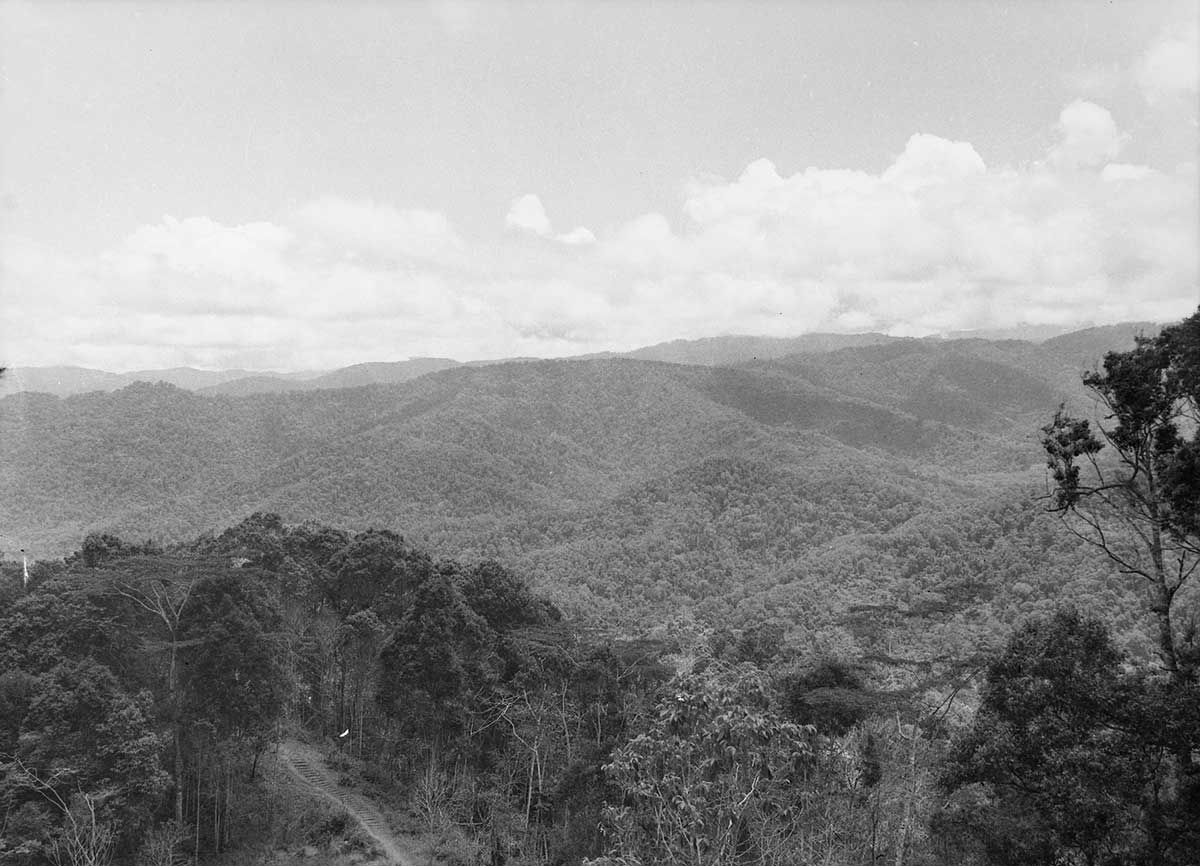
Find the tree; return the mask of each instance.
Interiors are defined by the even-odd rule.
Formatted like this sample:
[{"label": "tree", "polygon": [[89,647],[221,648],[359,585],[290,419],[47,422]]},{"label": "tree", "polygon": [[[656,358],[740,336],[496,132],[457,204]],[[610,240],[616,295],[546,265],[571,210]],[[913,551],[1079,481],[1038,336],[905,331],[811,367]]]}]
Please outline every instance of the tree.
[{"label": "tree", "polygon": [[183,607],[179,621],[181,710],[191,763],[188,789],[194,796],[194,846],[198,856],[201,843],[201,815],[207,816],[212,850],[218,852],[232,840],[232,821],[245,811],[236,808],[235,768],[240,764],[249,780],[255,775],[259,755],[276,734],[276,725],[288,694],[277,641],[282,619],[251,570],[239,569],[200,578]]},{"label": "tree", "polygon": [[525,581],[510,572],[494,561],[485,561],[458,576],[458,586],[469,605],[486,620],[489,626],[498,631],[506,631],[520,626],[542,624],[552,619],[558,619],[562,616],[547,603],[535,596]]},{"label": "tree", "polygon": [[987,863],[1027,866],[1094,866],[1098,864],[1193,864],[1200,853],[1193,817],[1195,792],[1177,786],[1168,765],[1181,737],[1195,737],[1195,718],[1161,698],[1153,681],[1123,671],[1126,661],[1113,645],[1104,623],[1069,610],[1023,624],[1013,635],[1003,653],[989,666],[978,711],[969,731],[958,738],[945,764],[941,783],[952,794],[947,809],[934,821],[944,839],[957,844],[962,862],[970,862],[970,851]]},{"label": "tree", "polygon": [[1137,766],[1131,765],[1129,742],[1107,726],[1106,710],[1114,699],[1120,658],[1102,623],[1062,611],[1048,621],[1030,621],[1015,632],[1003,654],[989,667],[979,709],[969,732],[958,740],[945,768],[944,785],[958,796],[941,824],[980,845],[992,862],[1010,864],[1096,863],[1099,853],[1112,848],[1119,833],[1128,832],[1127,795],[1142,788]]},{"label": "tree", "polygon": [[56,581],[19,599],[0,615],[0,670],[15,670],[41,674],[67,659],[93,658],[116,670],[127,665],[137,640],[105,602],[99,585],[77,585]]},{"label": "tree", "polygon": [[842,736],[869,716],[879,711],[883,704],[881,698],[866,688],[861,672],[848,662],[834,659],[822,660],[807,670],[791,673],[783,678],[784,704],[789,719],[802,724],[812,724],[820,733],[832,736]]},{"label": "tree", "polygon": [[229,573],[205,577],[195,585],[182,609],[178,633],[184,650],[180,658],[183,669],[181,683],[184,717],[207,722],[221,739],[237,739],[261,748],[274,734],[274,724],[282,710],[287,690],[274,640],[282,624],[279,613],[256,584],[243,574]]},{"label": "tree", "polygon": [[[158,807],[167,786],[167,776],[159,766],[162,744],[150,722],[150,694],[128,695],[108,668],[91,659],[63,663],[32,681],[24,701],[15,751],[0,758],[0,805],[6,813],[40,801],[62,817],[57,838],[64,851],[87,848],[97,857],[114,848],[127,851]],[[104,862],[65,858],[62,862]]]},{"label": "tree", "polygon": [[[339,671],[338,708],[338,729],[345,727],[354,731],[353,746],[362,752],[366,717],[376,683],[379,652],[388,632],[387,627],[370,608],[351,614],[338,627],[335,646]],[[345,706],[349,697],[349,714]],[[349,694],[347,694],[347,681],[349,677]]]},{"label": "tree", "polygon": [[174,808],[176,825],[183,825],[183,760],[182,751],[183,729],[182,696],[179,680],[180,623],[182,614],[198,578],[195,572],[179,563],[167,563],[151,560],[146,562],[128,564],[113,584],[116,593],[132,602],[143,611],[151,615],[156,626],[160,623],[165,631],[166,641],[167,674],[166,678],[172,728],[173,756]]},{"label": "tree", "polygon": [[127,543],[120,538],[109,533],[92,533],[85,537],[80,550],[75,552],[65,560],[69,566],[81,561],[86,568],[95,568],[109,560],[122,557],[156,555],[162,552],[160,547],[150,539],[140,545]]},{"label": "tree", "polygon": [[1199,659],[1193,630],[1180,629],[1175,621],[1175,603],[1200,562],[1200,405],[1200,311],[1181,323],[1164,329],[1156,338],[1139,337],[1134,350],[1107,353],[1102,370],[1085,374],[1083,383],[1096,395],[1107,416],[1094,427],[1088,420],[1072,417],[1061,407],[1042,433],[1054,484],[1050,497],[1051,509],[1060,513],[1073,533],[1102,550],[1122,572],[1142,578],[1151,593],[1149,608],[1156,620],[1158,652],[1164,670],[1175,685],[1195,681]]},{"label": "tree", "polygon": [[432,572],[432,564],[427,557],[412,550],[399,535],[389,531],[372,529],[357,535],[331,558],[327,566],[330,575],[326,582],[326,595],[333,608],[343,617],[370,607],[403,608],[403,600]]},{"label": "tree", "polygon": [[[116,838],[115,829],[100,816],[104,796],[87,793],[63,794],[56,788],[57,774],[47,779],[39,776],[18,759],[10,764],[9,773],[22,785],[38,794],[63,817],[63,823],[56,833],[49,834],[48,844],[38,845],[27,840],[17,846],[16,853],[27,854],[40,848],[54,866],[107,866],[112,862]],[[31,815],[27,809],[24,819],[33,827],[43,831],[48,821],[28,821]],[[6,845],[0,840],[0,858],[5,854]]]},{"label": "tree", "polygon": [[480,689],[495,680],[494,635],[483,618],[473,610],[449,577],[436,574],[416,588],[412,604],[380,652],[381,673],[377,701],[384,711],[405,719],[422,735],[432,740],[459,733],[465,721],[469,705]]},{"label": "tree", "polygon": [[609,863],[638,862],[703,866],[747,862],[768,864],[795,862],[790,846],[801,795],[800,783],[812,753],[812,729],[781,720],[771,709],[771,692],[765,675],[748,664],[727,671],[713,666],[701,673],[679,675],[670,685],[647,729],[614,752],[605,772],[624,793],[626,805],[609,813],[615,844]]}]

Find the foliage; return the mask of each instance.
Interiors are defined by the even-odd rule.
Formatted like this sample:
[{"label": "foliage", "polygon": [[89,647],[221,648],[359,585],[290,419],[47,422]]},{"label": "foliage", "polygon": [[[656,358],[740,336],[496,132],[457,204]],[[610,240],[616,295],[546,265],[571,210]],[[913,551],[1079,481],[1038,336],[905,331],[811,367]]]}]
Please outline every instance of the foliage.
[{"label": "foliage", "polygon": [[151,727],[149,695],[128,696],[110,671],[93,660],[64,663],[32,681],[17,728],[16,749],[0,758],[0,800],[8,811],[39,808],[52,826],[58,825],[62,833],[50,842],[68,847],[89,844],[94,848],[128,850],[160,803],[169,780],[158,764],[162,743]]},{"label": "foliage", "polygon": [[760,673],[748,666],[725,671],[710,668],[701,674],[681,675],[670,683],[648,727],[616,751],[605,770],[625,794],[625,804],[609,813],[615,856],[639,862],[713,864],[742,862],[789,863],[789,838],[804,770],[812,755],[811,730],[782,720],[772,711],[769,686]]},{"label": "foliage", "polygon": [[[1167,599],[1178,676],[1155,676],[1141,615],[1164,609],[1112,575],[1131,562],[1090,557],[1087,532],[1067,537],[1029,501],[1037,463],[1025,440],[1049,405],[1084,392],[1072,371],[1093,344],[905,341],[716,370],[624,361],[553,362],[457,369],[397,386],[216,401],[159,385],[59,401],[31,394],[0,400],[0,431],[17,456],[0,464],[0,520],[26,531],[85,539],[66,561],[34,563],[26,586],[21,563],[0,562],[0,725],[0,863],[44,866],[75,826],[120,862],[217,855],[269,826],[273,800],[259,761],[282,730],[336,742],[348,778],[360,766],[379,795],[413,806],[458,854],[510,864],[608,862],[932,864],[1096,861],[1178,866],[1195,860],[1199,783],[1187,765],[1198,744],[1197,645],[1188,635],[1189,586]],[[1130,411],[1090,423],[1061,412],[1046,438],[1061,508],[1093,516],[1118,555],[1146,547],[1146,526],[1189,555],[1196,509],[1194,410],[1200,343],[1193,320],[1117,355],[1088,384]],[[178,540],[231,514],[250,515],[229,529],[173,544],[122,542],[117,527]],[[1120,508],[1092,509],[1104,495],[1134,518],[1113,535]],[[1158,519],[1127,508],[1155,501]],[[1063,599],[1077,603],[1080,614],[1055,614]]]},{"label": "foliage", "polygon": [[786,677],[781,689],[787,717],[800,724],[811,725],[820,733],[841,737],[870,716],[879,712],[883,706],[879,696],[871,693],[866,687],[862,673],[846,662],[835,660],[822,660],[807,670],[795,672]]},{"label": "foliage", "polygon": [[[1085,375],[1084,382],[1105,408],[1109,424],[1094,431],[1087,421],[1071,417],[1061,409],[1043,430],[1049,467],[1055,482],[1051,506],[1072,521],[1068,525],[1082,538],[1101,549],[1124,573],[1140,577],[1152,592],[1150,608],[1158,623],[1158,650],[1162,664],[1176,682],[1190,682],[1196,677],[1173,619],[1175,601],[1200,564],[1200,473],[1196,473],[1196,449],[1200,441],[1200,390],[1196,387],[1200,380],[1200,317],[1200,312],[1152,338],[1141,337],[1132,351],[1107,353],[1102,370]],[[1101,457],[1107,445],[1112,455],[1107,461]]]},{"label": "foliage", "polygon": [[1200,853],[1200,837],[1179,823],[1189,796],[1171,770],[1169,758],[1182,733],[1190,750],[1199,743],[1194,722],[1189,735],[1154,715],[1165,708],[1153,685],[1122,672],[1122,659],[1101,622],[1063,610],[1047,620],[1031,620],[1014,633],[1003,655],[989,667],[981,702],[970,731],[960,738],[944,770],[944,785],[957,794],[941,820],[942,831],[996,864],[1189,863]]},{"label": "foliage", "polygon": [[424,583],[417,591],[412,606],[398,625],[394,635],[383,647],[380,654],[381,674],[380,702],[391,710],[419,720],[422,728],[438,731],[461,730],[467,708],[462,702],[487,680],[493,666],[486,622],[472,610],[455,585],[446,577],[439,575]]},{"label": "foliage", "polygon": [[179,638],[188,645],[181,653],[183,712],[193,725],[202,724],[220,739],[239,739],[266,742],[273,722],[282,710],[287,684],[283,681],[275,643],[281,624],[279,615],[258,587],[240,575],[224,574],[202,579],[191,593],[181,615]]}]

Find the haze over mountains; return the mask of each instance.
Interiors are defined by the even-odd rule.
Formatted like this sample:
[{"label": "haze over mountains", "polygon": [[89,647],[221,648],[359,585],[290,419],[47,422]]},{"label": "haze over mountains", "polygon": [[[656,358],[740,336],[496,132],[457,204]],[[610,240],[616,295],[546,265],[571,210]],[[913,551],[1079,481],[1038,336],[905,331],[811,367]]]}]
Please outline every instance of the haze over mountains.
[{"label": "haze over mountains", "polygon": [[[405,360],[361,363],[331,371],[304,371],[286,372],[233,370],[206,370],[184,367],[116,373],[74,366],[32,367],[11,366],[0,383],[0,396],[27,391],[66,396],[93,391],[114,391],[136,382],[164,382],[193,391],[234,396],[262,393],[323,389],[403,382],[425,374],[462,365],[453,359],[416,357]],[[903,339],[875,333],[849,334],[811,333],[792,338],[724,336],[692,340],[676,340],[619,353],[612,352],[578,356],[578,359],[624,358],[696,365],[730,365],[785,357],[789,355],[823,353],[839,349],[882,344]],[[951,335],[952,339],[1013,339],[1019,334],[1033,342],[1060,336],[1056,330],[1023,328],[1011,332],[964,332]],[[1130,333],[1153,332],[1157,326],[1151,323],[1126,323],[1075,332],[1086,342],[1100,343],[1110,333],[1120,338]],[[499,359],[467,363],[481,365],[534,359]]]},{"label": "haze over mountains", "polygon": [[[0,399],[0,430],[7,456],[0,468],[0,550],[61,557],[93,530],[168,542],[222,529],[259,510],[348,528],[389,527],[446,556],[495,558],[524,572],[568,610],[619,620],[681,611],[707,617],[750,617],[765,604],[809,623],[868,600],[902,609],[958,598],[980,617],[1019,609],[1021,588],[1091,580],[1099,566],[1059,536],[1033,500],[1044,474],[1038,431],[1061,401],[1088,408],[1078,375],[1153,326],[1130,325],[1071,333],[1045,341],[897,340],[872,335],[801,342],[726,339],[652,347],[657,356],[685,357],[693,363],[607,358],[458,365],[433,359],[349,368],[322,377],[325,382],[373,382],[358,387],[312,386],[314,380],[281,379],[287,389],[241,395],[237,379],[203,383],[194,392],[168,384],[143,384],[67,397],[25,392]],[[1120,611],[1107,583],[1109,597],[1089,596]]]}]

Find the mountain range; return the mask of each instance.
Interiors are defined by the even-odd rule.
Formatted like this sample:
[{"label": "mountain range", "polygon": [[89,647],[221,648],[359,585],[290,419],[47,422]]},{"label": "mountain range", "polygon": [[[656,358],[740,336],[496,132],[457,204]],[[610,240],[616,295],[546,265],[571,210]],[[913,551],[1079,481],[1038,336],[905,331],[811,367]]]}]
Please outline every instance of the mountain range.
[{"label": "mountain range", "polygon": [[[114,391],[137,382],[164,382],[186,389],[214,395],[244,396],[251,394],[324,389],[404,382],[425,374],[463,365],[453,359],[417,357],[401,361],[362,363],[330,371],[269,372],[241,370],[206,370],[184,367],[116,373],[74,366],[10,367],[0,382],[0,396],[22,392],[37,392],[65,396],[96,391]],[[881,345],[902,339],[875,333],[849,334],[812,333],[790,338],[743,336],[724,336],[693,340],[676,340],[619,353],[612,352],[578,356],[580,360],[623,358],[705,366],[731,365],[782,358],[795,354],[819,354],[846,348]],[[1144,331],[1151,334],[1157,327],[1151,323],[1128,323],[1076,332],[1085,345],[1099,344],[1105,334],[1122,335]],[[958,332],[954,339],[996,339],[1006,332]],[[468,362],[472,366],[533,360],[521,358]],[[1052,332],[1047,329],[1032,329],[1040,342]]]},{"label": "mountain range", "polygon": [[[868,335],[787,344],[751,339],[653,347],[654,353],[710,363],[681,363],[626,357],[463,365],[433,359],[349,368],[326,376],[357,387],[311,386],[311,380],[285,380],[292,389],[243,394],[236,378],[188,389],[161,382],[68,396],[23,392],[0,398],[0,432],[7,456],[0,466],[0,550],[13,557],[22,547],[36,556],[63,556],[98,530],[167,543],[221,530],[256,512],[276,512],[289,522],[315,521],[351,529],[389,528],[442,555],[465,559],[494,558],[521,571],[569,613],[646,626],[682,616],[713,622],[802,622],[829,642],[865,643],[853,610],[871,609],[871,639],[946,649],[1063,594],[1112,616],[1137,609],[1109,569],[1058,528],[1036,499],[1045,484],[1039,430],[1061,402],[1091,412],[1079,375],[1154,326],[1130,325],[1077,332],[1036,343],[1008,340],[900,340]],[[935,621],[912,612],[940,611]]]}]

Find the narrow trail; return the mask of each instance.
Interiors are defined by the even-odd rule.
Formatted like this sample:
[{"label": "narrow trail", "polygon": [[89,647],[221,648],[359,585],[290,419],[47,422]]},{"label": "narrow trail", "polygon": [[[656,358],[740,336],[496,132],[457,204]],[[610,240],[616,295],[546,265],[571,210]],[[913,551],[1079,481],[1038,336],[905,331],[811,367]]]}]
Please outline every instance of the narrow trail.
[{"label": "narrow trail", "polygon": [[324,763],[323,757],[317,749],[295,740],[288,740],[280,744],[278,754],[283,765],[313,791],[343,808],[383,850],[390,863],[400,866],[418,866],[418,857],[414,845],[404,845],[392,831],[379,809],[367,797],[340,790],[333,775]]}]

